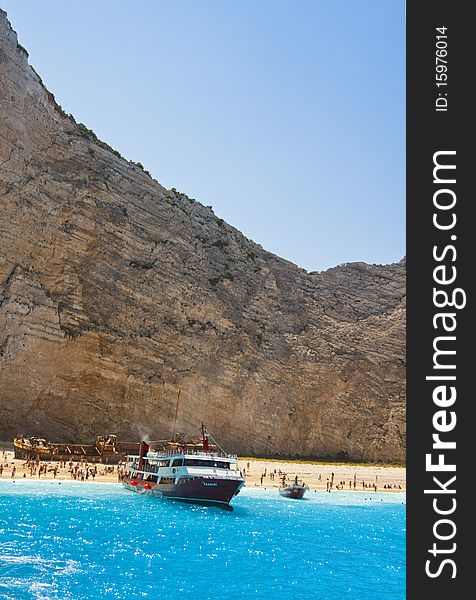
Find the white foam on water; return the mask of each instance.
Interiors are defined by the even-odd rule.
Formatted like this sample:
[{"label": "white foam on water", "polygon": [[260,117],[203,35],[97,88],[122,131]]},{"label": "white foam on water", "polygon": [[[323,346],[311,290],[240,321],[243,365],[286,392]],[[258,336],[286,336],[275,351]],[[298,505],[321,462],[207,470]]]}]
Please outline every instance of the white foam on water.
[{"label": "white foam on water", "polygon": [[[57,593],[57,588],[52,584],[34,581],[32,582],[17,578],[4,578],[0,583],[0,588],[5,588],[11,595],[6,594],[2,597],[8,600],[18,600],[26,597],[25,593],[29,593],[36,600],[52,600],[52,598],[58,598]],[[18,591],[21,595],[17,595]]]},{"label": "white foam on water", "polygon": [[9,565],[26,565],[33,566],[42,571],[54,571],[56,575],[68,575],[82,571],[80,568],[80,563],[71,559],[67,560],[51,559],[44,559],[38,555],[0,555],[0,562]]}]

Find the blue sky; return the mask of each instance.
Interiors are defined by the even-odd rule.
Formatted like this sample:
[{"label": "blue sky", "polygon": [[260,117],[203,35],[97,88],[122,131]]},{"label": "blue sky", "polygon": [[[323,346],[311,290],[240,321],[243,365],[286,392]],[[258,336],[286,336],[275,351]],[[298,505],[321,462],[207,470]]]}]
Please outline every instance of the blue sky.
[{"label": "blue sky", "polygon": [[405,254],[405,32],[403,0],[173,0],[100,0],[0,0],[30,57],[30,61],[64,109],[129,159],[140,161],[165,187],[174,187],[214,209],[215,213],[269,250],[309,270],[322,270],[350,260],[383,263],[397,261]]}]

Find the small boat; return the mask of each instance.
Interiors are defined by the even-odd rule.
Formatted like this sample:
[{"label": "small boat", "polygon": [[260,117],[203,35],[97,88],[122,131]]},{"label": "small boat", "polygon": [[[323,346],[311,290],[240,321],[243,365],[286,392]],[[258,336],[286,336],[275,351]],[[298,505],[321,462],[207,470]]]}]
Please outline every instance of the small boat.
[{"label": "small boat", "polygon": [[230,500],[239,493],[245,482],[239,467],[236,455],[226,454],[208,442],[208,436],[202,423],[202,443],[180,444],[174,441],[160,442],[163,448],[156,450],[150,449],[154,442],[142,442],[139,455],[128,455],[126,469],[122,481],[125,489],[161,498],[189,503],[220,506],[231,511]]},{"label": "small boat", "polygon": [[279,488],[279,494],[284,497],[289,498],[298,499],[302,499],[305,493],[309,488],[309,487],[296,477],[292,483],[287,484],[284,478],[282,482],[282,487]]}]

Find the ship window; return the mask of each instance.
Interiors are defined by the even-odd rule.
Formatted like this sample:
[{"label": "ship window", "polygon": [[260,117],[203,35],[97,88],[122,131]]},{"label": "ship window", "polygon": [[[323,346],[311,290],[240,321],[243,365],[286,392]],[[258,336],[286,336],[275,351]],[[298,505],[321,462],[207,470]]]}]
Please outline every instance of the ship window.
[{"label": "ship window", "polygon": [[168,459],[166,460],[160,460],[156,462],[153,466],[156,472],[160,467],[168,467],[169,465],[169,461]]},{"label": "ship window", "polygon": [[176,458],[178,459],[174,459],[171,466],[177,467],[178,466],[182,466],[184,463],[184,459],[182,458]]},{"label": "ship window", "polygon": [[148,475],[146,479],[146,481],[155,482],[157,482],[158,478],[157,475]]},{"label": "ship window", "polygon": [[183,463],[187,466],[197,466],[213,468],[230,469],[230,463],[222,461],[205,460],[195,459],[185,459]]},{"label": "ship window", "polygon": [[214,463],[214,465],[216,468],[227,469],[229,468],[229,463],[221,461],[218,461]]}]

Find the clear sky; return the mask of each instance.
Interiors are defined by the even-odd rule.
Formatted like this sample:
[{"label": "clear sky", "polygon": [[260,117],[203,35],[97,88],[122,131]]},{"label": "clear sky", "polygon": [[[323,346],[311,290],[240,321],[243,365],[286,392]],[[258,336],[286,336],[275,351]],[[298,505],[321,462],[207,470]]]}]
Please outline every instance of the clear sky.
[{"label": "clear sky", "polygon": [[350,260],[383,263],[397,261],[405,254],[405,35],[404,0],[127,0],[0,0],[30,57],[30,61],[63,108],[127,158],[139,161],[166,187],[174,187],[214,209],[215,213],[269,250],[309,270],[321,270]]}]

